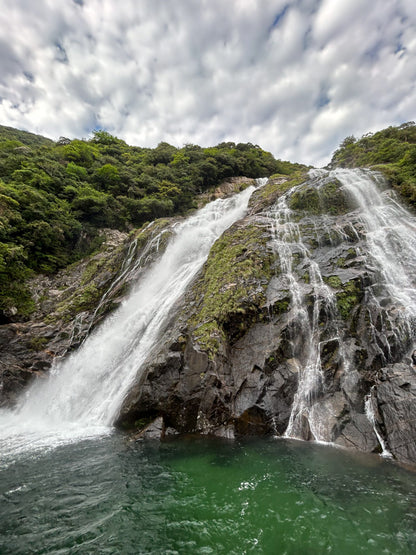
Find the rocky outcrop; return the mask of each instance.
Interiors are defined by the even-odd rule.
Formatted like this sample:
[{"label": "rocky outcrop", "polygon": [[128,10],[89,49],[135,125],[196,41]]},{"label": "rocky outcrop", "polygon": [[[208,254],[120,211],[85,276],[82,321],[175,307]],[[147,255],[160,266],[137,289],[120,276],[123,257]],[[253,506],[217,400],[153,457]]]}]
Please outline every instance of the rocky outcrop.
[{"label": "rocky outcrop", "polygon": [[225,198],[242,191],[248,187],[248,186],[255,185],[256,181],[255,179],[249,178],[242,176],[235,177],[231,177],[220,183],[217,187],[202,194],[197,197],[197,202],[198,208],[200,208],[209,202],[221,198]]},{"label": "rocky outcrop", "polygon": [[[33,378],[42,377],[50,368],[54,360],[59,359],[78,347],[101,320],[122,302],[132,283],[138,280],[141,273],[165,247],[170,234],[170,229],[177,219],[160,219],[130,234],[111,229],[103,230],[103,243],[97,253],[51,276],[38,275],[27,284],[36,308],[28,318],[21,318],[14,308],[0,324],[0,406],[12,405],[22,390]],[[198,205],[202,206],[211,200],[229,196],[253,184],[255,180],[244,177],[235,177],[225,181],[216,188],[198,198]]]},{"label": "rocky outcrop", "polygon": [[416,370],[407,364],[398,363],[384,368],[380,375],[380,381],[375,389],[375,394],[378,408],[377,419],[377,425],[382,435],[387,438],[387,446],[397,459],[410,464],[415,463],[416,459]]}]

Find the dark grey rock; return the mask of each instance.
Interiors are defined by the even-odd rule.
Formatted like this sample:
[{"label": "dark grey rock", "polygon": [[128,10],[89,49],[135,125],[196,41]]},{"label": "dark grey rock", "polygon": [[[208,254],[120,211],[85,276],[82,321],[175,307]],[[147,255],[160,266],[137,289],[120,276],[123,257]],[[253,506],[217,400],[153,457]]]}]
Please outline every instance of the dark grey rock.
[{"label": "dark grey rock", "polygon": [[135,436],[135,440],[155,439],[158,440],[163,439],[165,430],[163,418],[159,417],[152,422],[143,429],[140,433]]},{"label": "dark grey rock", "polygon": [[380,427],[383,431],[389,451],[399,460],[406,463],[415,463],[416,459],[416,371],[412,366],[404,364],[395,364],[384,369],[384,381],[377,385],[375,389],[380,421]]}]

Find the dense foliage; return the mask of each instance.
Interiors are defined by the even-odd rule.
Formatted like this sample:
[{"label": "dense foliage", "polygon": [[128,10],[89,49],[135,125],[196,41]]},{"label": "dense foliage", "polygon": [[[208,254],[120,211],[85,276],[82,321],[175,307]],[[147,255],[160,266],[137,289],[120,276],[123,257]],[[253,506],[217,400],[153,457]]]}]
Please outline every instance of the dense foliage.
[{"label": "dense foliage", "polygon": [[16,309],[22,314],[30,312],[32,306],[29,295],[22,284],[32,272],[52,273],[95,249],[100,239],[100,230],[107,227],[129,230],[155,218],[184,213],[195,206],[195,196],[231,176],[263,177],[276,173],[289,174],[299,166],[278,160],[257,145],[227,142],[209,149],[190,144],[179,149],[163,141],[154,149],[129,146],[123,141],[104,131],[96,131],[91,140],[70,140],[63,137],[57,142],[26,132],[0,126],[0,311]]},{"label": "dense foliage", "polygon": [[388,176],[392,183],[411,205],[416,206],[416,124],[412,121],[396,127],[391,126],[374,134],[368,133],[358,140],[352,136],[346,138],[334,154],[330,166],[351,167],[371,166],[381,170]]}]

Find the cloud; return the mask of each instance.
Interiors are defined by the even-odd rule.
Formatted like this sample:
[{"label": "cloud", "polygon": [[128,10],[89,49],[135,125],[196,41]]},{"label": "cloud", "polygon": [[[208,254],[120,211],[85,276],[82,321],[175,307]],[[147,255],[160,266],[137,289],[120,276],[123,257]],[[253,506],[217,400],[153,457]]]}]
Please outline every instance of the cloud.
[{"label": "cloud", "polygon": [[163,140],[179,146],[193,142],[206,146],[226,140],[259,144],[279,157],[319,165],[327,162],[332,152],[346,135],[362,133],[413,119],[416,107],[414,91],[416,76],[416,16],[411,0],[401,0],[364,2],[360,0],[228,0],[182,0],[167,2],[163,0],[124,1],[106,0],[5,0],[0,16],[3,33],[0,45],[0,122],[50,136],[87,137],[94,128],[102,127],[133,144],[152,146]]}]

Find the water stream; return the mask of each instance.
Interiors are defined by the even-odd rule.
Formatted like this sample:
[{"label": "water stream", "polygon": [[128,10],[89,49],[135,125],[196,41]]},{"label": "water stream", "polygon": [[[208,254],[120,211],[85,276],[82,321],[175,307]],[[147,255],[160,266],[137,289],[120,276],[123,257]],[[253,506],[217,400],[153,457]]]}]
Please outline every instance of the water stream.
[{"label": "water stream", "polygon": [[[271,223],[273,238],[273,247],[280,263],[280,271],[291,299],[289,318],[293,322],[292,343],[292,358],[298,362],[299,384],[286,433],[287,437],[305,438],[305,420],[308,420],[310,430],[315,440],[324,441],[319,429],[319,423],[310,417],[310,410],[318,399],[322,396],[323,380],[320,356],[322,341],[329,341],[340,336],[335,315],[336,310],[333,291],[324,282],[319,268],[302,238],[301,228],[288,205],[289,195],[283,195],[268,215]],[[308,276],[307,281],[294,270],[293,265],[294,258],[304,260],[303,267]],[[307,298],[312,296],[314,300],[312,314],[309,313]],[[322,313],[326,314],[324,331]]]},{"label": "water stream", "polygon": [[[241,193],[228,199],[219,199],[209,204],[181,223],[174,226],[174,235],[164,253],[143,275],[139,282],[123,305],[89,336],[80,348],[61,361],[57,362],[46,379],[38,379],[22,398],[16,410],[0,412],[0,449],[5,454],[54,445],[63,441],[75,441],[81,437],[102,433],[108,433],[126,394],[144,363],[149,358],[168,321],[170,312],[206,259],[213,243],[232,223],[243,216],[254,187],[249,187]],[[127,263],[124,272],[131,271]]]},{"label": "water stream", "polygon": [[[291,300],[287,317],[291,324],[291,340],[292,356],[298,367],[298,385],[285,437],[309,439],[326,442],[330,441],[327,421],[330,415],[324,405],[326,397],[320,354],[326,342],[336,341],[339,346],[339,360],[344,376],[355,370],[349,352],[348,343],[340,326],[341,319],[336,302],[334,290],[325,283],[319,266],[313,258],[313,251],[303,236],[305,228],[309,242],[311,238],[311,222],[300,218],[298,213],[290,208],[291,197],[305,185],[300,185],[283,195],[268,215],[274,238],[274,248],[280,262],[279,279],[284,280]],[[314,241],[319,244],[326,229],[330,231],[327,235],[337,242],[348,241],[349,234],[356,238],[364,238],[366,245],[366,265],[376,278],[366,290],[366,301],[369,308],[374,307],[377,314],[381,314],[380,297],[382,290],[386,303],[394,303],[395,322],[384,323],[396,338],[395,344],[402,345],[403,356],[407,356],[404,338],[415,336],[416,312],[416,218],[397,202],[393,191],[387,188],[380,174],[364,170],[348,170],[338,169],[331,172],[324,170],[311,170],[309,185],[319,192],[326,185],[335,179],[341,183],[341,191],[351,198],[356,207],[351,221],[340,226],[336,217],[323,214],[319,216],[320,222]],[[386,339],[383,351],[380,347],[380,356],[387,364],[392,358],[388,352],[390,345]],[[384,454],[389,455],[379,432],[375,430]],[[366,414],[374,427],[374,420],[368,400]],[[375,335],[376,323],[371,321],[371,310],[369,310],[369,330],[373,329]]]}]

